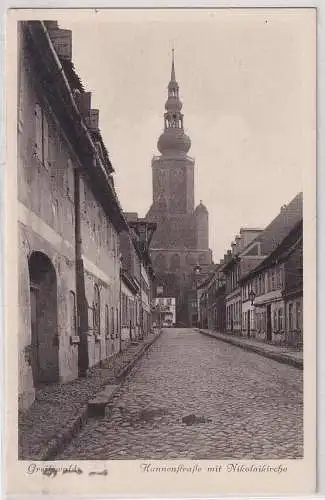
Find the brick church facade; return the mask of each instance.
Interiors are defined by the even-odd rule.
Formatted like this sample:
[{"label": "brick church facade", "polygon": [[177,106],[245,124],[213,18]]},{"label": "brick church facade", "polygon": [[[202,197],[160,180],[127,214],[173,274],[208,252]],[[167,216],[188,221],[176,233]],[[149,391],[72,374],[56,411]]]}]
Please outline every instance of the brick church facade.
[{"label": "brick church facade", "polygon": [[171,77],[168,87],[168,98],[165,105],[164,122],[164,132],[160,135],[157,146],[161,155],[152,157],[153,202],[147,214],[147,218],[157,223],[157,230],[153,238],[151,246],[151,252],[156,278],[156,286],[163,286],[164,296],[176,297],[176,322],[181,326],[189,326],[195,324],[196,306],[196,297],[195,286],[200,274],[208,270],[212,263],[212,254],[209,248],[209,214],[202,202],[195,208],[194,189],[194,176],[195,162],[193,158],[188,155],[191,145],[190,138],[185,134],[182,110],[182,103],[179,97],[179,86],[176,80],[173,54]]}]

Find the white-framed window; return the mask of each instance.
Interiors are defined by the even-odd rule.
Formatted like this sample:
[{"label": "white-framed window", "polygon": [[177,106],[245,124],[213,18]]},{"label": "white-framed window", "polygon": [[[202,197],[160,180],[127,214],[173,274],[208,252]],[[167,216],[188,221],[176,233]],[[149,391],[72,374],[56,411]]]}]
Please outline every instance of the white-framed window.
[{"label": "white-framed window", "polygon": [[49,168],[49,130],[47,118],[45,115],[44,108],[38,103],[36,103],[35,108],[35,154],[40,162],[44,167]]}]

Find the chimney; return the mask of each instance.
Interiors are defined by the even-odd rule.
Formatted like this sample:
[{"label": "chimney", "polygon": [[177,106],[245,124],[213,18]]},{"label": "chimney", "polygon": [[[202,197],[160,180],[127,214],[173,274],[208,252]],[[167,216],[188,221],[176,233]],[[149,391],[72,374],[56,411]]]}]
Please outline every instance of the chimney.
[{"label": "chimney", "polygon": [[225,262],[227,263],[231,261],[232,259],[232,251],[230,250],[228,250],[226,255],[225,258]]},{"label": "chimney", "polygon": [[91,107],[91,92],[82,92],[79,99],[79,108],[80,112],[85,119],[87,120],[89,116]]},{"label": "chimney", "polygon": [[237,250],[237,254],[240,253],[240,252],[242,249],[241,245],[242,241],[241,237],[238,234],[235,239],[236,246]]},{"label": "chimney", "polygon": [[232,255],[236,255],[236,244],[237,243],[233,242],[231,244],[231,251]]},{"label": "chimney", "polygon": [[90,129],[96,131],[98,130],[99,120],[99,110],[95,109],[90,109],[90,112],[86,120],[86,122]]}]

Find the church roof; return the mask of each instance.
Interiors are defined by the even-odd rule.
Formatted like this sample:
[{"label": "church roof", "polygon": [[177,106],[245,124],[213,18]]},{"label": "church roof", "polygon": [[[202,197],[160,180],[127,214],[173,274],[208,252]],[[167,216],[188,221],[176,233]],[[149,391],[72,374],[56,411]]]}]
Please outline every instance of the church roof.
[{"label": "church roof", "polygon": [[191,146],[191,141],[188,135],[184,133],[183,120],[183,114],[181,113],[182,103],[179,97],[179,88],[175,72],[174,49],[172,55],[172,64],[170,81],[168,85],[168,97],[165,104],[164,125],[164,131],[160,136],[157,145],[159,152],[163,155],[183,156],[187,154]]},{"label": "church roof", "polygon": [[200,201],[200,203],[195,209],[195,213],[202,212],[208,212],[207,208],[206,207],[203,203],[201,199]]}]

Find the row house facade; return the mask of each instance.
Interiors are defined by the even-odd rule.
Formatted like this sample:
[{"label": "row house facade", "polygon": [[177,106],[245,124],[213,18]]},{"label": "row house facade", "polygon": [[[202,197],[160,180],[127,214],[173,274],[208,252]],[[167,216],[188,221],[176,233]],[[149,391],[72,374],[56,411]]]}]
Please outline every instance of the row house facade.
[{"label": "row house facade", "polygon": [[283,344],[299,347],[303,344],[303,257],[303,237],[302,233],[303,225],[301,220],[297,224],[272,253],[255,269],[241,280],[243,309],[242,326],[242,332],[244,336],[256,338],[270,343]]},{"label": "row house facade", "polygon": [[256,239],[262,231],[261,229],[245,228],[241,228],[239,234],[232,245],[232,249],[227,251],[224,257],[224,263],[223,272],[226,277],[225,296],[226,332],[237,334],[241,334],[241,328],[242,306],[240,280],[242,276],[246,273],[248,269],[254,268],[262,258],[260,245],[256,243]]},{"label": "row house facade", "polygon": [[120,243],[122,267],[121,268],[121,331],[122,347],[125,347],[131,341],[136,341],[145,337],[149,334],[152,329],[151,315],[152,316],[151,306],[154,284],[154,275],[149,250],[152,237],[156,228],[156,224],[140,218],[134,213],[126,213],[125,216],[128,222],[128,231],[123,231],[120,235]]},{"label": "row house facade", "polygon": [[219,264],[216,265],[214,270],[198,287],[200,318],[200,327],[204,329],[214,330],[220,332],[225,332],[226,328],[225,299],[225,288],[224,260],[221,260]]},{"label": "row house facade", "polygon": [[[264,230],[256,229],[242,228],[224,257],[209,276],[198,287],[198,297],[200,321],[200,327],[237,335],[257,338],[264,341],[301,345],[302,338],[302,239],[285,263],[285,253],[281,254],[281,265],[279,254],[283,252],[298,227],[302,222],[303,196],[300,192],[289,204],[282,207],[279,214]],[[277,258],[278,262],[269,268],[267,267],[273,258]],[[252,290],[256,297],[252,304]]]},{"label": "row house facade", "polygon": [[[19,258],[19,409],[28,409],[35,398],[35,390],[43,384],[71,381],[79,376],[86,376],[91,368],[120,350],[121,346],[121,289],[124,276],[121,277],[120,234],[131,230],[120,206],[114,186],[113,175],[114,171],[99,129],[99,111],[91,108],[91,94],[85,91],[71,61],[72,47],[72,35],[70,30],[60,29],[57,22],[28,21],[19,23],[18,34],[19,57],[18,68],[17,161]],[[141,291],[142,276],[153,278],[145,240],[142,251],[142,267],[139,278]]]}]

